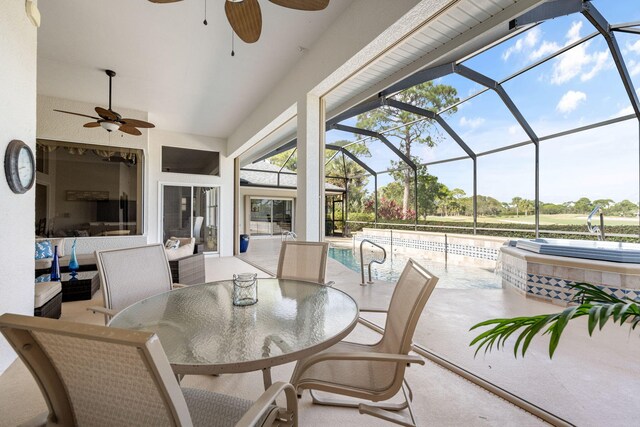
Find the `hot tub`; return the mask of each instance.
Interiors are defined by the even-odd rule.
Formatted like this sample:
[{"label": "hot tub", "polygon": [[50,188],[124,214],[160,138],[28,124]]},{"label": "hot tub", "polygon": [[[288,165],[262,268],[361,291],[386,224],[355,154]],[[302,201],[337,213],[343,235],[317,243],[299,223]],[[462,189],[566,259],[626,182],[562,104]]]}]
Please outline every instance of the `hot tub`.
[{"label": "hot tub", "polygon": [[524,250],[540,254],[546,255],[606,261],[624,263],[640,263],[640,244],[599,241],[592,241],[561,239],[535,239],[531,240],[524,240],[512,241],[509,245]]}]

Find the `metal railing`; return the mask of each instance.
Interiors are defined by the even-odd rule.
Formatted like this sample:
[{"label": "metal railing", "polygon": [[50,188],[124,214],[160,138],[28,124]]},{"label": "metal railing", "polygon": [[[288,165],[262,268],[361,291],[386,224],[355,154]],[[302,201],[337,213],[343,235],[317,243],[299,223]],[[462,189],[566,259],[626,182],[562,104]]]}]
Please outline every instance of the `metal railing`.
[{"label": "metal railing", "polygon": [[[591,234],[597,234],[600,241],[605,241],[604,224],[604,215],[600,205],[596,205],[592,212],[588,216],[587,221],[587,225],[588,229]],[[592,217],[597,213],[599,213],[600,226],[595,225],[595,226],[591,224]]]},{"label": "metal railing", "polygon": [[[379,245],[368,239],[363,239],[360,244],[360,253],[361,275],[361,286],[365,286],[367,284],[373,284],[371,273],[371,266],[373,263],[382,264],[386,261],[386,252],[385,248]],[[368,243],[382,250],[383,252],[383,257],[381,260],[375,259],[371,260],[367,265],[368,269],[368,276],[369,280],[365,283],[364,265],[363,250],[363,243]]]},{"label": "metal railing", "polygon": [[[436,225],[434,224],[417,224],[418,231],[425,231],[442,232],[438,230],[445,229],[458,230],[457,234],[482,235],[481,233],[474,233],[472,226]],[[368,221],[354,221],[348,220],[347,224],[361,224],[370,228],[377,228],[378,226],[395,227],[399,230],[405,230],[412,231],[416,227],[412,224],[392,223],[386,223],[380,222],[376,223]],[[511,232],[530,233],[532,238],[535,233],[535,229],[515,228],[483,227],[476,227],[477,232],[484,231]],[[593,232],[585,231],[551,230],[547,229],[540,229],[539,232],[541,235],[546,234],[559,235],[592,236]],[[620,233],[607,233],[607,236],[612,237],[630,238],[639,239],[640,234]]]},{"label": "metal railing", "polygon": [[290,237],[292,241],[297,239],[297,234],[292,231],[286,231],[281,234],[281,240],[283,241],[287,241]]}]

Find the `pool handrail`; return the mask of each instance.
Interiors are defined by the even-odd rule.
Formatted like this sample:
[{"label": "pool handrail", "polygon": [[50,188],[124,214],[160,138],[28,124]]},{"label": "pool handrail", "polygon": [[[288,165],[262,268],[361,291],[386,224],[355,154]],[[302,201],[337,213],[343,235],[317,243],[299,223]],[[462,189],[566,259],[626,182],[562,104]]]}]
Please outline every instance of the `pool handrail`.
[{"label": "pool handrail", "polygon": [[[386,252],[385,248],[379,245],[368,239],[363,239],[360,244],[360,254],[361,276],[361,286],[365,286],[367,284],[373,284],[371,276],[371,264],[375,263],[379,264],[383,264],[386,260]],[[383,252],[383,257],[381,260],[375,259],[371,260],[367,265],[368,269],[368,276],[369,280],[365,283],[364,267],[363,250],[363,245],[365,242],[370,244],[382,250]]]},{"label": "pool handrail", "polygon": [[[604,215],[602,209],[600,205],[596,205],[592,212],[588,215],[587,222],[587,226],[590,233],[594,234],[598,234],[598,240],[603,241],[605,240],[604,227]],[[600,224],[599,228],[596,224],[594,227],[591,223],[591,218],[599,211]]]}]

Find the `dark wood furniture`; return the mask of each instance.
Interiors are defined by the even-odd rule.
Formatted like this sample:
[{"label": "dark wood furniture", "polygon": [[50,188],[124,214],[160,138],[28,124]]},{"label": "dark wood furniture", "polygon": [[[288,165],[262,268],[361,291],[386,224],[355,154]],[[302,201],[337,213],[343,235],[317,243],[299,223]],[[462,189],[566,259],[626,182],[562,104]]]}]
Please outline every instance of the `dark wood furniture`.
[{"label": "dark wood furniture", "polygon": [[[90,300],[100,286],[100,279],[97,271],[79,271],[77,275],[76,279],[72,279],[70,273],[62,273],[61,277],[62,293],[62,302],[82,300]],[[47,280],[49,275],[42,275],[38,279]]]}]

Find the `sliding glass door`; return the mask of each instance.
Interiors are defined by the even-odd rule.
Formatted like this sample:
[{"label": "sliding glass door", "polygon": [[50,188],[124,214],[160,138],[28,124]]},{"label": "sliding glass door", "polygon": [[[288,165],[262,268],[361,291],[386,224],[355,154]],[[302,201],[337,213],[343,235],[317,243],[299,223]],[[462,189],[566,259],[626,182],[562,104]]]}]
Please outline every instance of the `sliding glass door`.
[{"label": "sliding glass door", "polygon": [[219,189],[215,187],[207,187],[183,185],[162,185],[162,197],[163,215],[161,220],[164,242],[171,237],[194,237],[199,252],[218,252],[219,203]]},{"label": "sliding glass door", "polygon": [[251,207],[249,231],[251,235],[261,235],[265,236],[280,235],[285,232],[293,230],[293,199],[273,199],[251,198],[250,209]]}]

